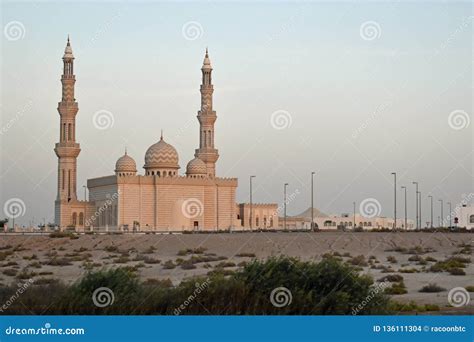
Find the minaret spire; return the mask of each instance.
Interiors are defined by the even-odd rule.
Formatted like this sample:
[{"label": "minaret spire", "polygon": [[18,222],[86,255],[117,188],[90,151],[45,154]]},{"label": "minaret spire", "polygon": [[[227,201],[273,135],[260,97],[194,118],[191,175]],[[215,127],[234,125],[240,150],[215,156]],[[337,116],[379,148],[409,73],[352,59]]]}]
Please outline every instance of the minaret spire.
[{"label": "minaret spire", "polygon": [[218,151],[214,146],[214,124],[217,118],[216,113],[213,109],[213,99],[212,68],[207,47],[201,71],[202,71],[202,83],[200,88],[201,96],[201,108],[198,112],[198,118],[200,125],[200,142],[199,149],[196,150],[195,157],[199,158],[205,162],[208,176],[215,177],[215,164],[219,157]]},{"label": "minaret spire", "polygon": [[74,58],[69,38],[69,35],[63,57],[63,73],[61,77],[62,89],[62,98],[57,107],[60,117],[60,134],[59,141],[55,146],[55,152],[58,158],[58,189],[56,202],[55,221],[61,227],[67,226],[71,224],[68,211],[64,210],[64,204],[71,202],[77,201],[76,187],[77,173],[77,157],[80,152],[80,145],[76,143],[75,130],[75,118],[78,111],[78,104],[75,99],[74,95],[75,89]]}]

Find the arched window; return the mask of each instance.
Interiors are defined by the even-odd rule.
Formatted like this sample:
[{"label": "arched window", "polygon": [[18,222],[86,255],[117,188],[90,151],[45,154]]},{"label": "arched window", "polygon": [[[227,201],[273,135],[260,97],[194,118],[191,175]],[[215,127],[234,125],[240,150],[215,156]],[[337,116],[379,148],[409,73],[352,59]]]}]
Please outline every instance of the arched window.
[{"label": "arched window", "polygon": [[260,217],[256,216],[256,227],[259,227],[259,218]]},{"label": "arched window", "polygon": [[68,127],[68,140],[71,141],[72,139],[72,126],[69,122]]},{"label": "arched window", "polygon": [[84,214],[81,212],[79,215],[79,224],[80,226],[84,225]]},{"label": "arched window", "polygon": [[270,222],[269,227],[273,227],[273,217],[274,216],[270,217]]},{"label": "arched window", "polygon": [[471,224],[474,223],[474,215],[470,215],[470,217],[469,221]]},{"label": "arched window", "polygon": [[74,227],[77,223],[77,213],[74,212],[72,216],[72,225],[74,225]]}]

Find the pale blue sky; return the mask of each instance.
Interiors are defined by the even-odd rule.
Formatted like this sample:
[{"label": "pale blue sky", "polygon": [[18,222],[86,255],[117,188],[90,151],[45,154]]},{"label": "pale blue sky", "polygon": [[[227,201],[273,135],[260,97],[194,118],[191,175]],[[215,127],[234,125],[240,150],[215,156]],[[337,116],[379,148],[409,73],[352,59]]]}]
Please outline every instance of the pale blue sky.
[{"label": "pale blue sky", "polygon": [[[198,122],[200,71],[205,47],[208,46],[214,69],[214,106],[218,116],[215,141],[221,156],[218,162],[218,175],[239,178],[238,201],[248,201],[248,175],[256,174],[254,198],[256,202],[282,202],[284,181],[290,183],[289,191],[301,193],[288,206],[289,214],[296,214],[309,207],[310,171],[318,171],[316,203],[325,213],[351,212],[353,203],[373,196],[381,203],[383,215],[393,215],[392,171],[399,172],[399,185],[409,185],[409,216],[414,217],[412,180],[420,180],[422,192],[458,204],[463,194],[473,193],[472,44],[472,5],[468,2],[445,2],[378,3],[370,2],[320,3],[224,3],[202,2],[177,4],[153,2],[133,3],[20,3],[2,2],[2,31],[13,20],[24,25],[24,38],[12,41],[2,32],[1,58],[2,63],[0,205],[11,198],[21,198],[26,204],[26,215],[18,221],[25,223],[32,219],[52,221],[56,186],[56,157],[52,149],[58,138],[59,117],[56,108],[61,96],[61,58],[69,32],[75,57],[76,96],[80,108],[77,118],[77,139],[80,144],[78,191],[82,199],[82,186],[88,178],[112,174],[115,162],[126,146],[142,172],[145,150],[159,138],[160,130],[164,129],[165,139],[178,149],[182,173],[198,144]],[[114,115],[114,126],[106,130],[97,130],[92,123],[93,114],[103,108]],[[287,129],[277,130],[271,126],[271,114],[279,109],[289,112],[293,123]],[[471,121],[469,126],[456,131],[449,125],[448,117],[455,109],[466,112]],[[375,40],[362,39],[360,26],[367,21],[375,22],[381,27]],[[203,29],[198,39],[186,40],[181,29],[190,21],[198,22]],[[424,223],[427,219],[428,200],[423,195]],[[400,191],[399,216],[403,213]]]}]

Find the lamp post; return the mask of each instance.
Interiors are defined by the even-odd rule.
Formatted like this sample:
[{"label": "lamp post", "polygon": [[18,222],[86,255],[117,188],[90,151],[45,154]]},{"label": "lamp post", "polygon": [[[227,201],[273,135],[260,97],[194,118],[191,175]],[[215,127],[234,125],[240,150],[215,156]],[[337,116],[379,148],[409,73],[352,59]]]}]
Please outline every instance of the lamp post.
[{"label": "lamp post", "polygon": [[354,200],[353,205],[353,229],[357,228],[356,227],[356,222],[355,218],[356,212],[356,203]]},{"label": "lamp post", "polygon": [[288,183],[285,183],[284,186],[284,230],[288,229],[287,228],[287,189]]},{"label": "lamp post", "polygon": [[444,200],[440,199],[439,200],[441,207],[440,225],[440,227],[444,226],[444,222],[443,209],[443,201]]},{"label": "lamp post", "polygon": [[422,225],[422,200],[421,202],[422,194],[420,190],[418,197],[419,201],[419,215],[420,229],[423,228]]},{"label": "lamp post", "polygon": [[15,206],[12,206],[12,215],[13,213],[12,218],[13,232],[15,232],[15,221],[17,209]]},{"label": "lamp post", "polygon": [[416,228],[419,229],[418,212],[418,182],[414,182],[416,181],[412,182],[416,187],[416,202],[415,200],[416,206]]},{"label": "lamp post", "polygon": [[250,216],[249,214],[250,222],[250,227],[251,231],[253,227],[253,209],[252,194],[253,190],[252,189],[252,180],[257,176],[252,175],[249,177],[250,189]]},{"label": "lamp post", "polygon": [[451,202],[447,202],[447,203],[449,206],[449,228],[453,227],[452,226],[452,206]]},{"label": "lamp post", "polygon": [[405,230],[407,230],[407,190],[406,186],[401,186],[402,189],[404,189],[404,216],[405,226]]},{"label": "lamp post", "polygon": [[398,228],[397,227],[397,208],[396,203],[397,205],[396,192],[396,172],[394,172],[390,173],[394,176],[394,229]]},{"label": "lamp post", "polygon": [[430,198],[430,227],[433,228],[433,197],[434,196],[430,195],[427,197]]},{"label": "lamp post", "polygon": [[314,178],[315,172],[311,172],[311,230],[314,230]]}]

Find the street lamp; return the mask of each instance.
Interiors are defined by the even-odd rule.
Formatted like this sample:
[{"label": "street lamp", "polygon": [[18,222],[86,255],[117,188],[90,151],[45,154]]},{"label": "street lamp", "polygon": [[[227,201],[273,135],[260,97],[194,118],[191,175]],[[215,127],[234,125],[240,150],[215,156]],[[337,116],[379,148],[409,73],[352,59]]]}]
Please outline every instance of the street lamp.
[{"label": "street lamp", "polygon": [[405,226],[405,230],[407,230],[407,190],[406,186],[401,186],[402,189],[404,189],[404,214]]},{"label": "street lamp", "polygon": [[284,186],[284,228],[286,231],[287,227],[287,189],[288,183],[285,183]]},{"label": "street lamp", "polygon": [[416,187],[416,202],[415,200],[416,206],[416,228],[419,229],[418,211],[418,182],[414,182],[416,181],[412,182]]},{"label": "street lamp", "polygon": [[353,229],[357,228],[356,227],[356,222],[355,218],[356,212],[356,203],[354,200],[353,205]]},{"label": "street lamp", "polygon": [[311,229],[314,230],[314,178],[315,172],[311,172]]},{"label": "street lamp", "polygon": [[440,227],[444,226],[444,222],[443,209],[443,200],[441,199],[437,200],[440,202],[441,206]]},{"label": "street lamp", "polygon": [[250,222],[250,228],[252,231],[253,225],[253,210],[252,193],[252,179],[256,177],[255,175],[251,175],[249,178],[250,186],[250,216],[249,214]]},{"label": "street lamp", "polygon": [[449,228],[453,227],[452,226],[452,206],[451,202],[447,202],[448,205],[449,203]]},{"label": "street lamp", "polygon": [[430,195],[427,197],[430,198],[430,227],[433,228],[433,197],[434,196]]},{"label": "street lamp", "polygon": [[394,229],[398,228],[397,227],[397,213],[396,200],[397,202],[396,195],[396,172],[394,172],[390,173],[394,176]]},{"label": "street lamp", "polygon": [[419,214],[420,228],[424,228],[422,226],[422,200],[421,202],[422,194],[420,190],[419,195]]}]

